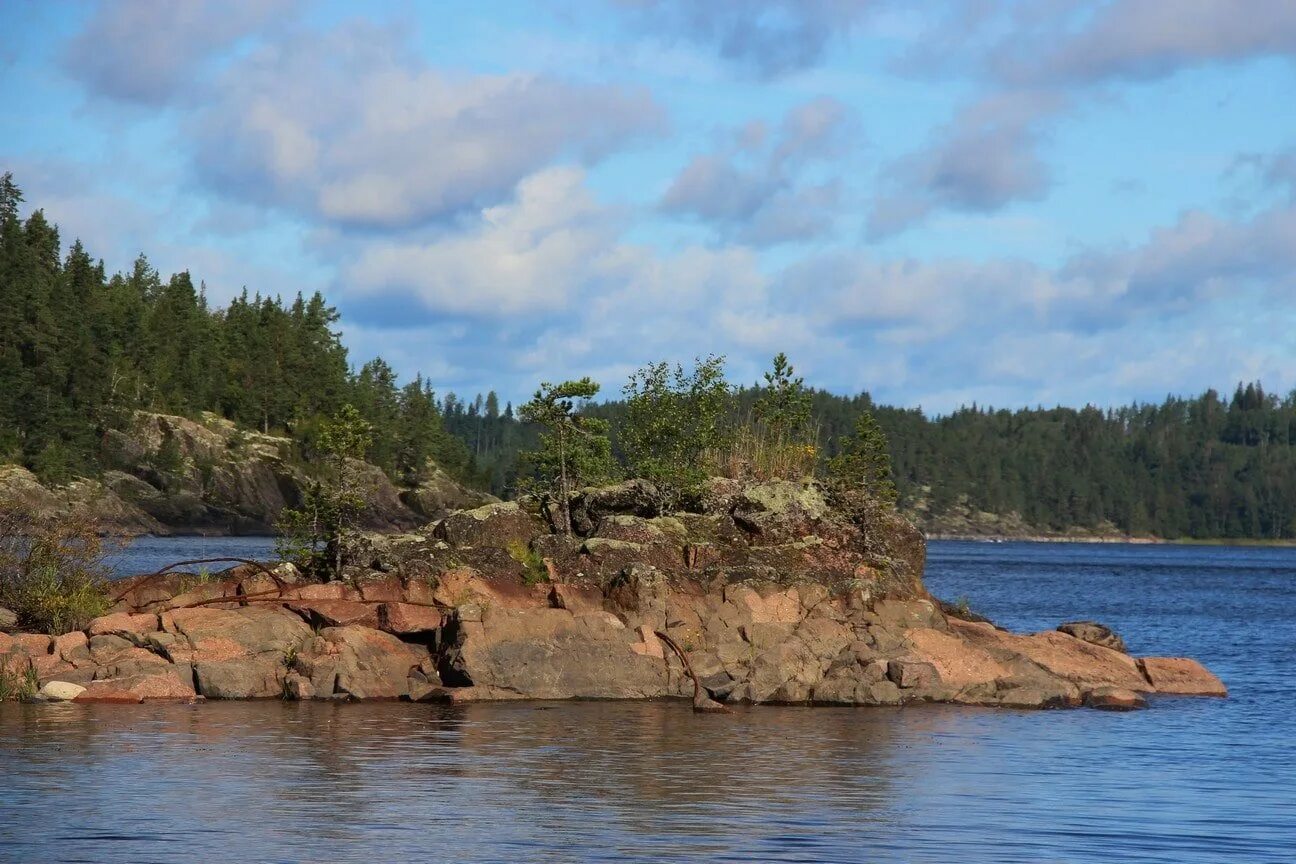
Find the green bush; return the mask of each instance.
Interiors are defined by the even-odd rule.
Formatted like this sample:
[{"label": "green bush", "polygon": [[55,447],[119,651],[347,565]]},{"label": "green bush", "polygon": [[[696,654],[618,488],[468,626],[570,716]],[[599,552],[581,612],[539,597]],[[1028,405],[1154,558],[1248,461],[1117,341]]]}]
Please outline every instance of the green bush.
[{"label": "green bush", "polygon": [[49,519],[38,519],[27,507],[11,504],[0,507],[0,605],[16,613],[20,629],[45,632],[55,635],[84,628],[90,620],[105,613],[109,604],[106,589],[108,569],[105,563],[104,542],[93,521],[74,512]]},{"label": "green bush", "polygon": [[732,438],[732,430],[727,418],[732,406],[732,392],[724,377],[724,357],[697,358],[693,371],[686,373],[682,366],[661,362],[647,365],[636,372],[623,390],[626,403],[620,437],[632,474],[657,484],[668,506],[673,507],[700,489],[709,474],[717,452],[728,451]]},{"label": "green bush", "polygon": [[36,694],[39,688],[39,680],[34,669],[29,666],[20,674],[0,658],[0,702],[29,699]]}]

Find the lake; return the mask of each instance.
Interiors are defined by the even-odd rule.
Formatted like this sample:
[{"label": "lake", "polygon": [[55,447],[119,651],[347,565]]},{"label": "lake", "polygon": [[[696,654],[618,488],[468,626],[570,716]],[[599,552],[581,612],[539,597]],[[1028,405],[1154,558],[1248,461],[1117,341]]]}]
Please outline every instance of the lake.
[{"label": "lake", "polygon": [[[927,585],[944,599],[966,597],[973,608],[1014,629],[1050,628],[1064,620],[1090,616],[1119,630],[1134,653],[1195,655],[1227,682],[1230,700],[1154,698],[1150,710],[1125,715],[1091,711],[1024,712],[937,706],[899,708],[750,707],[729,716],[695,715],[682,703],[524,703],[451,707],[411,704],[226,703],[126,706],[0,705],[0,861],[174,862],[345,861],[886,861],[941,862],[1141,861],[1282,861],[1296,858],[1296,688],[1296,549],[936,542],[930,548]],[[193,553],[194,538],[140,541],[117,566],[148,570]],[[210,554],[232,554],[242,541],[205,539]]]}]

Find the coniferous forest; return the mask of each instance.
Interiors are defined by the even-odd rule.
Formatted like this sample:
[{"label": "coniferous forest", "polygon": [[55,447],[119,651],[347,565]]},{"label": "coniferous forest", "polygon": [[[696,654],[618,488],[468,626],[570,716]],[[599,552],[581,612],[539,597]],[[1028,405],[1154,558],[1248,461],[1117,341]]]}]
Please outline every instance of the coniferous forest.
[{"label": "coniferous forest", "polygon": [[[368,458],[398,480],[414,480],[429,457],[466,484],[508,496],[518,488],[519,453],[535,446],[538,432],[494,393],[466,398],[436,391],[419,376],[404,384],[381,358],[354,368],[335,328],[339,315],[322,296],[240,295],[223,308],[214,308],[188,272],[163,277],[141,256],[128,272],[111,274],[77,241],[67,247],[40,209],[21,219],[22,193],[8,174],[0,178],[0,461],[23,464],[49,484],[96,474],[105,457],[100,448],[106,430],[121,427],[137,409],[188,415],[211,411],[252,429],[288,434],[307,452],[323,418],[351,403],[374,428]],[[1094,530],[1178,538],[1296,539],[1296,393],[1278,397],[1254,382],[1222,395],[1211,389],[1199,396],[1114,408],[961,409],[945,417],[928,417],[918,410],[875,405],[867,394],[846,396],[810,391],[820,458],[830,458],[862,413],[871,412],[887,436],[901,508],[932,518],[955,509],[1015,515],[1037,531]],[[610,424],[614,454],[624,405],[614,399],[587,409]],[[761,391],[754,387],[736,391],[734,417],[748,416]],[[613,395],[620,382],[603,382]]]}]

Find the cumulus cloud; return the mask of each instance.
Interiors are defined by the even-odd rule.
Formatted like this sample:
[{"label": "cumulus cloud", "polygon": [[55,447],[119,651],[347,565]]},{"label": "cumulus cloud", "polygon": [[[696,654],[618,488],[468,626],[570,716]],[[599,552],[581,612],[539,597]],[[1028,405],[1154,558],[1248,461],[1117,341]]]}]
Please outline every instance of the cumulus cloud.
[{"label": "cumulus cloud", "polygon": [[155,105],[165,104],[192,83],[197,70],[217,53],[293,11],[298,0],[125,0],[99,3],[84,29],[68,44],[63,57],[65,68],[93,93],[124,101]]},{"label": "cumulus cloud", "polygon": [[1252,157],[1252,161],[1256,162],[1262,170],[1262,175],[1265,182],[1272,187],[1285,189],[1292,198],[1296,202],[1296,147],[1279,153]]},{"label": "cumulus cloud", "polygon": [[946,14],[934,16],[924,37],[902,58],[901,69],[919,75],[955,72],[979,79],[988,87],[985,94],[969,104],[925,147],[896,161],[884,172],[882,193],[870,216],[869,235],[878,238],[904,230],[936,211],[991,212],[1016,202],[1038,200],[1048,193],[1051,173],[1038,152],[1042,138],[1057,118],[1105,85],[1162,78],[1187,68],[1296,54],[1296,5],[1286,0],[1256,0],[1242,4],[1228,0],[1185,0],[1169,5],[1161,0],[1115,0],[1099,5],[1072,0],[1041,0],[1032,3],[994,2],[945,5]]},{"label": "cumulus cloud", "polygon": [[1051,184],[1050,172],[1037,152],[1044,125],[1067,103],[1059,94],[1047,91],[1017,91],[992,94],[963,108],[950,123],[936,131],[926,148],[899,158],[883,169],[883,190],[869,215],[869,235],[876,238],[892,235],[923,219],[934,210],[949,209],[965,212],[991,212],[1015,201],[1043,199]]},{"label": "cumulus cloud", "polygon": [[[1227,335],[1247,323],[1238,316],[1296,284],[1296,206],[1276,206],[1234,222],[1191,211],[1131,247],[1088,250],[1053,268],[1022,260],[894,258],[861,249],[819,252],[771,272],[747,246],[660,248],[629,242],[616,214],[592,197],[578,168],[544,170],[522,181],[512,202],[488,210],[469,228],[399,246],[377,245],[342,280],[375,292],[406,312],[416,307],[438,315],[438,335],[453,329],[455,321],[476,321],[452,342],[455,357],[479,356],[521,392],[539,376],[593,374],[611,386],[641,362],[716,351],[730,355],[732,378],[752,381],[771,353],[785,349],[816,384],[843,392],[868,388],[881,398],[946,411],[972,399],[1010,404],[1083,400],[1100,391],[1116,399],[1147,397],[1147,387],[1197,389],[1219,370],[1286,381],[1273,346],[1293,344],[1294,338],[1276,332],[1263,351]],[[1195,352],[1217,351],[1209,362]]]},{"label": "cumulus cloud", "polygon": [[561,158],[593,162],[636,139],[663,131],[664,112],[646,91],[605,85],[581,85],[536,75],[451,75],[405,55],[398,34],[359,23],[311,38],[301,38],[268,46],[230,68],[219,84],[220,98],[199,116],[194,134],[199,144],[198,163],[201,175],[220,191],[343,226],[395,228],[439,220],[503,199],[521,178]]},{"label": "cumulus cloud", "polygon": [[1001,54],[996,66],[998,73],[1013,80],[1038,82],[1042,79],[1064,83],[1087,83],[1115,79],[1150,79],[1164,76],[1184,68],[1218,62],[1232,62],[1264,57],[1296,53],[1296,6],[1287,0],[1249,0],[1241,5],[1235,0],[1179,0],[1170,6],[1161,0],[1116,0],[1086,14],[1078,25],[1059,17],[1054,36],[1027,47]]},{"label": "cumulus cloud", "polygon": [[860,20],[871,5],[870,0],[701,0],[612,0],[616,5],[630,12],[635,24],[669,38],[681,39],[716,50],[722,56],[766,78],[812,66],[819,61],[832,40],[849,32]]},{"label": "cumulus cloud", "polygon": [[732,136],[732,141],[716,151],[695,156],[675,178],[660,202],[662,211],[713,223],[725,237],[760,246],[816,237],[831,229],[838,207],[841,184],[836,178],[814,183],[802,180],[802,168],[836,154],[845,144],[851,120],[847,107],[836,100],[823,97],[792,108],[772,134],[760,122],[748,125]]},{"label": "cumulus cloud", "polygon": [[429,311],[500,318],[527,312],[551,312],[566,307],[579,283],[597,277],[598,266],[589,268],[615,240],[616,231],[602,208],[597,207],[584,187],[583,172],[573,168],[553,168],[528,177],[518,184],[515,200],[483,210],[477,223],[469,229],[436,239],[405,238],[367,242],[356,261],[344,270],[344,282],[368,294],[398,294],[414,298]]}]

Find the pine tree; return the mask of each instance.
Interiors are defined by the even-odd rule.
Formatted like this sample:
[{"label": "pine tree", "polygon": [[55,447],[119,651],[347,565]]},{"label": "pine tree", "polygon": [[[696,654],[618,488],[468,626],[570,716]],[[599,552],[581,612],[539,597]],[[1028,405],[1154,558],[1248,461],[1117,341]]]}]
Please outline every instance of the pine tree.
[{"label": "pine tree", "polygon": [[551,502],[557,498],[557,528],[565,534],[571,534],[570,500],[573,489],[583,485],[603,482],[615,475],[606,422],[580,415],[577,410],[598,393],[599,385],[587,377],[558,384],[542,383],[531,401],[523,406],[520,413],[523,419],[543,427],[538,450],[524,454],[523,458],[532,470],[532,488],[540,492]]}]

